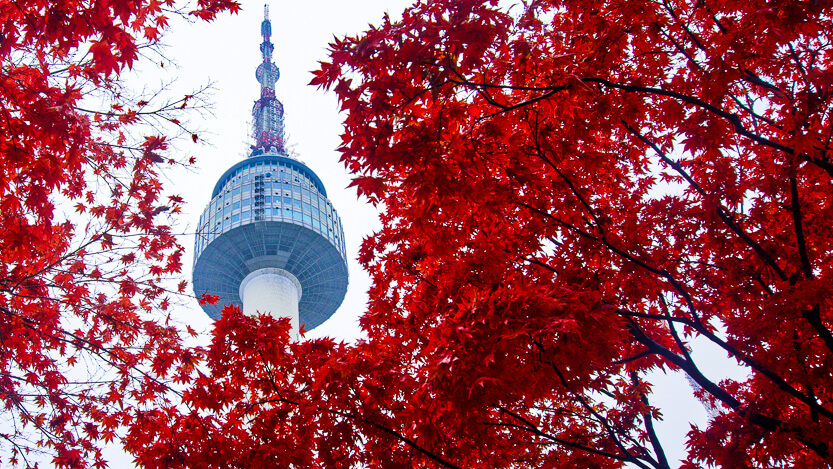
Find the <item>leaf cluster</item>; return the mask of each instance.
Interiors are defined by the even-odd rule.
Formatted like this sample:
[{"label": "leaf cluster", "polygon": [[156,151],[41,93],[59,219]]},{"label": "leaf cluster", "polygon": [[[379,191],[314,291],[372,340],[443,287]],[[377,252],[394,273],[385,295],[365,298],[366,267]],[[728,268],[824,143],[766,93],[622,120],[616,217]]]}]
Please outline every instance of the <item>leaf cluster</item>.
[{"label": "leaf cluster", "polygon": [[[4,463],[34,466],[46,455],[55,467],[105,467],[100,446],[115,439],[134,406],[143,407],[163,398],[172,383],[193,365],[182,351],[181,332],[158,313],[169,308],[172,292],[167,283],[180,274],[182,250],[170,228],[170,216],[180,212],[181,198],[166,194],[160,179],[165,154],[169,144],[162,134],[135,139],[132,129],[153,118],[175,124],[173,101],[157,107],[149,100],[127,98],[119,78],[139,59],[141,48],[154,45],[175,7],[174,1],[121,2],[81,1],[43,2],[25,1],[0,1],[0,345],[0,396]],[[237,9],[236,3],[223,0],[199,0],[194,15],[209,20],[219,11]]]}]

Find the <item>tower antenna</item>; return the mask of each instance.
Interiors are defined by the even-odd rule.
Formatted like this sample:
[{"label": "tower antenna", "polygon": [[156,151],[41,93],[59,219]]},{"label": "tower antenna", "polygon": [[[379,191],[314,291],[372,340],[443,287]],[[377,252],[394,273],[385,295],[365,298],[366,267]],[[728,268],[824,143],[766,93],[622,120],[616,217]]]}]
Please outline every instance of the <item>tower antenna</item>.
[{"label": "tower antenna", "polygon": [[262,63],[257,67],[256,76],[261,88],[260,98],[255,102],[252,113],[253,117],[253,135],[254,141],[253,156],[273,151],[280,154],[285,154],[284,110],[282,103],[275,96],[275,85],[280,76],[280,70],[272,61],[274,46],[271,41],[271,35],[272,31],[268,3],[264,7],[264,19],[261,26],[262,41],[260,47],[262,54]]}]

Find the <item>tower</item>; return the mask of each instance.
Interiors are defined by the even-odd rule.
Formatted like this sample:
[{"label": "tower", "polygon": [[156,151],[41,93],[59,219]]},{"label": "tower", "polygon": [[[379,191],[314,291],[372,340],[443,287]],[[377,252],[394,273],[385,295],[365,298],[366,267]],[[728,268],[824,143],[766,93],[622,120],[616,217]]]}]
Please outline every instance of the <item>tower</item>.
[{"label": "tower", "polygon": [[319,325],[332,315],[344,299],[348,281],[344,236],[340,218],[328,198],[323,183],[313,171],[285,151],[283,106],[275,96],[275,85],[280,76],[279,68],[272,62],[271,24],[267,4],[261,26],[263,41],[260,45],[262,60],[255,75],[260,85],[260,96],[252,109],[254,142],[248,157],[230,167],[214,186],[210,201],[200,218],[196,237],[193,276],[193,288],[198,297],[203,294],[218,295],[220,300],[214,305],[206,304],[201,307],[211,318],[218,319],[225,304],[242,304],[244,313],[268,312],[273,315],[290,317],[295,332],[302,323],[309,330]]}]

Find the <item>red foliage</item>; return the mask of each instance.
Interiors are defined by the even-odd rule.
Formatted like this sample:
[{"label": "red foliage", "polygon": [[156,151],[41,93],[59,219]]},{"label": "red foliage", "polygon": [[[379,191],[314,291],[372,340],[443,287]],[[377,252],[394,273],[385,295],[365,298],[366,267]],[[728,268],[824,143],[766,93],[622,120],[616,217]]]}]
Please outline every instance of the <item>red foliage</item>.
[{"label": "red foliage", "polygon": [[[37,462],[39,453],[52,454],[55,467],[103,467],[100,445],[113,440],[132,406],[152,405],[171,377],[190,366],[181,353],[180,332],[149,312],[169,305],[164,281],[181,272],[181,248],[165,222],[164,212],[179,212],[179,199],[164,200],[157,166],[166,147],[165,137],[148,137],[142,145],[132,145],[129,128],[142,121],[137,111],[149,102],[130,103],[120,96],[118,77],[136,61],[142,37],[153,42],[167,23],[164,11],[175,8],[173,0],[136,2],[50,1],[0,1],[0,343],[0,393],[4,423],[0,438],[12,464],[30,465]],[[234,1],[199,1],[199,10],[214,13],[238,8]],[[94,93],[113,103],[108,110],[88,110]],[[171,104],[142,111],[164,119],[173,108]]]},{"label": "red foliage", "polygon": [[[385,204],[384,229],[365,242],[362,256],[374,278],[370,309],[363,321],[371,343],[395,338],[418,363],[419,389],[432,388],[428,409],[420,410],[416,428],[436,433],[436,451],[462,466],[511,460],[559,467],[622,464],[664,467],[660,440],[653,433],[645,373],[660,368],[680,369],[695,380],[721,412],[707,427],[690,432],[690,461],[734,467],[784,465],[815,468],[833,462],[833,345],[831,216],[833,211],[832,86],[831,2],[762,2],[544,1],[507,11],[494,2],[446,1],[415,6],[402,19],[336,43],[313,83],[336,90],[347,112],[342,159],[357,175],[358,191]],[[713,342],[750,371],[748,380],[715,383],[688,350],[694,337]],[[496,451],[486,457],[462,454],[461,436],[475,428],[484,428],[481,444]]]},{"label": "red foliage", "polygon": [[[831,150],[833,90],[833,5],[830,1],[708,0],[693,2],[641,0],[539,0],[507,9],[496,1],[438,0],[416,4],[397,23],[387,21],[359,37],[338,39],[312,83],[336,91],[347,114],[341,151],[359,192],[384,206],[383,228],[365,241],[360,258],[374,278],[368,310],[361,320],[368,338],[351,347],[322,340],[287,345],[286,324],[244,318],[232,311],[219,322],[211,348],[202,353],[206,364],[184,397],[184,406],[155,410],[129,437],[130,447],[146,465],[274,467],[670,467],[654,425],[662,411],[651,405],[650,371],[679,370],[698,384],[702,399],[717,408],[707,427],[690,430],[687,467],[829,467],[833,461],[833,223],[833,167]],[[748,370],[748,378],[715,382],[690,348],[709,341]]]}]

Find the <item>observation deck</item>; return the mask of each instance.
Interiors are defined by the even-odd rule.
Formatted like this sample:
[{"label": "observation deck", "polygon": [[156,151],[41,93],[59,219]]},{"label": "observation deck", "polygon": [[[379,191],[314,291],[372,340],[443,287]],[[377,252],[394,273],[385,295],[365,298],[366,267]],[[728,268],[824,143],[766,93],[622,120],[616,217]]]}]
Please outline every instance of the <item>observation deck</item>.
[{"label": "observation deck", "polygon": [[211,318],[218,319],[224,306],[231,303],[242,304],[239,289],[244,277],[262,268],[278,268],[292,273],[300,283],[302,290],[299,306],[300,322],[309,330],[319,325],[333,314],[343,300],[348,284],[347,261],[342,223],[339,216],[328,199],[323,185],[314,172],[301,162],[275,152],[253,156],[234,165],[222,175],[212,193],[212,199],[201,216],[196,238],[193,284],[195,293],[219,295],[219,301],[213,305],[206,304],[201,307]]}]

